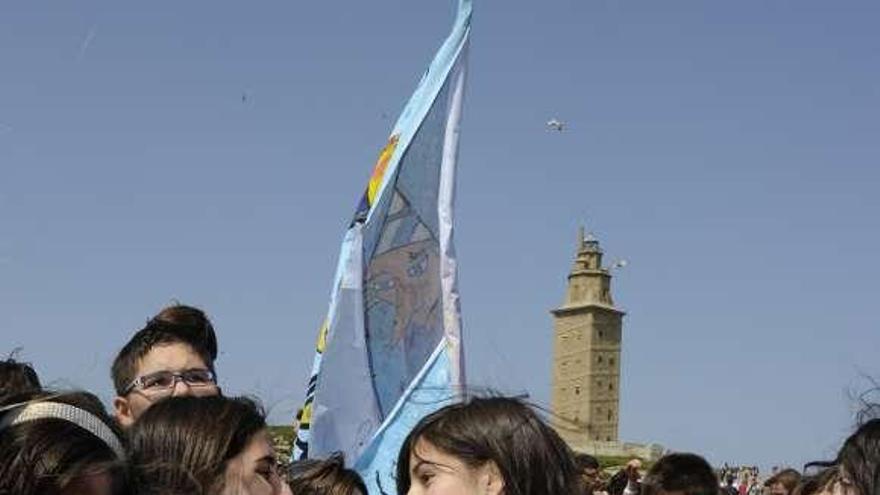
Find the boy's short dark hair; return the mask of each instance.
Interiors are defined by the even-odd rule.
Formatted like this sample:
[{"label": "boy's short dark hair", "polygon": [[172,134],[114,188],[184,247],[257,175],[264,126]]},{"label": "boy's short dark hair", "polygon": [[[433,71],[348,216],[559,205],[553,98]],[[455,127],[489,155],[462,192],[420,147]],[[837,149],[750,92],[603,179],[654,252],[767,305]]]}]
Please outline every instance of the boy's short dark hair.
[{"label": "boy's short dark hair", "polygon": [[334,453],[328,459],[297,461],[290,466],[288,474],[288,480],[292,493],[299,495],[349,495],[368,494],[365,484],[358,473],[344,467],[344,456],[340,453]]},{"label": "boy's short dark hair", "polygon": [[218,348],[215,331],[212,324],[205,313],[200,309],[190,306],[178,304],[174,304],[161,310],[151,321],[166,323],[182,327],[188,327],[187,333],[191,336],[191,340],[198,341],[200,345],[207,353],[210,359],[205,361],[215,361],[217,357]]},{"label": "boy's short dark hair", "polygon": [[194,307],[182,305],[175,305],[164,309],[154,317],[124,345],[113,362],[111,373],[117,395],[122,396],[128,386],[136,377],[137,363],[156,346],[178,343],[188,344],[198,354],[210,369],[214,372],[214,362],[217,356],[217,339],[212,325],[203,311]]},{"label": "boy's short dark hair", "polygon": [[19,362],[14,359],[15,352],[6,359],[0,362],[0,404],[5,403],[6,399],[16,396],[40,391],[42,387],[37,374],[30,363]]},{"label": "boy's short dark hair", "polygon": [[719,495],[719,483],[714,471],[705,459],[697,455],[689,453],[674,453],[663,457],[655,463],[642,481],[641,495],[657,495],[663,492],[681,492],[685,495]]}]

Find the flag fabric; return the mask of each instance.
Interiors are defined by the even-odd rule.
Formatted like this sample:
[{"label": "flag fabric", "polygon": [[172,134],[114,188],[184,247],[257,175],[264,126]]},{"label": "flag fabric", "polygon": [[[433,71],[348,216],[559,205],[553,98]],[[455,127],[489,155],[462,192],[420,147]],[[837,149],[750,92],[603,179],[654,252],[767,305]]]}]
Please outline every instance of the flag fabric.
[{"label": "flag fabric", "polygon": [[316,355],[294,447],[293,459],[322,458],[338,450],[361,473],[371,493],[395,493],[394,466],[402,440],[420,418],[457,398],[465,380],[452,220],[459,130],[471,18],[471,0],[459,0],[454,26],[404,108],[376,162],[365,193],[344,236],[326,318],[319,332]]}]

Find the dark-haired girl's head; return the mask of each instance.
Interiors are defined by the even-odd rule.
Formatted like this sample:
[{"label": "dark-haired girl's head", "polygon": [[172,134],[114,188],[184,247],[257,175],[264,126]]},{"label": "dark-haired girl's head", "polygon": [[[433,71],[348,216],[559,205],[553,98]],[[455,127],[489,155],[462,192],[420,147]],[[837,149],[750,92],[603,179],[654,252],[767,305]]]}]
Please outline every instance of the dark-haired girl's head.
[{"label": "dark-haired girl's head", "polygon": [[325,459],[312,459],[295,462],[290,466],[288,480],[292,492],[297,495],[368,495],[367,489],[359,474],[353,470],[345,467],[344,456],[340,453],[336,453]]},{"label": "dark-haired girl's head", "polygon": [[55,394],[41,392],[20,397],[21,403],[6,405],[0,415],[0,493],[22,495],[36,494],[47,495],[62,495],[82,493],[109,494],[124,493],[126,489],[124,454],[120,433],[98,398],[86,392]]},{"label": "dark-haired girl's head", "polygon": [[206,397],[170,397],[150,407],[134,424],[129,433],[129,448],[132,482],[137,494],[175,495],[192,494],[215,495],[227,494],[258,495],[275,495],[281,492],[283,483],[276,472],[274,451],[267,431],[263,412],[255,402],[246,398]]},{"label": "dark-haired girl's head", "polygon": [[859,495],[880,495],[880,419],[872,419],[861,425],[856,432],[846,439],[838,454],[836,461],[840,477],[840,482],[844,489],[852,489]]},{"label": "dark-haired girl's head", "polygon": [[805,474],[809,468],[822,467],[826,468],[813,474],[802,476],[800,483],[791,491],[792,495],[847,495],[846,487],[841,482],[840,471],[836,465],[831,465],[825,462],[819,462],[815,463],[810,463],[804,468]]},{"label": "dark-haired girl's head", "polygon": [[31,364],[15,360],[12,356],[4,360],[0,360],[0,405],[8,402],[12,397],[22,394],[33,394],[39,392],[42,388],[40,381],[37,374]]},{"label": "dark-haired girl's head", "polygon": [[641,493],[645,495],[668,495],[672,494],[689,495],[717,495],[719,482],[713,469],[705,459],[698,455],[690,453],[672,453],[662,457],[653,465],[643,480]]},{"label": "dark-haired girl's head", "polygon": [[467,495],[478,493],[513,495],[568,495],[580,492],[578,474],[572,453],[561,438],[528,406],[515,398],[476,398],[445,407],[423,418],[407,436],[399,453],[397,467],[397,490],[399,495],[430,493],[441,495]]}]

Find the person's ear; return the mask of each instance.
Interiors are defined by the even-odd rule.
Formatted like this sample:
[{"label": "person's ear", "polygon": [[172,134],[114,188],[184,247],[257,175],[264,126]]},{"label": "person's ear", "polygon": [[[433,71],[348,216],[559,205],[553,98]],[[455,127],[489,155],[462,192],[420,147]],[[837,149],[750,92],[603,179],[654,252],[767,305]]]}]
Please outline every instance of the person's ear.
[{"label": "person's ear", "polygon": [[485,495],[504,495],[504,480],[497,465],[494,461],[488,461],[481,469],[480,481],[483,491],[481,492]]},{"label": "person's ear", "polygon": [[124,428],[128,428],[134,422],[134,418],[129,401],[124,397],[117,396],[113,399],[114,417],[119,425]]}]

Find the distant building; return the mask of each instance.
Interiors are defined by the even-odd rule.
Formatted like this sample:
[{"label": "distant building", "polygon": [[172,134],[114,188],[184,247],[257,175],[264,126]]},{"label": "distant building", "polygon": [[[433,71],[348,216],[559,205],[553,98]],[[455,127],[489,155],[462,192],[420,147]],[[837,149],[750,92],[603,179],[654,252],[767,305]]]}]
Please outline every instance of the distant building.
[{"label": "distant building", "polygon": [[552,396],[553,426],[573,450],[598,456],[637,457],[650,461],[659,460],[665,449],[659,444],[621,443],[618,437],[619,426],[622,323],[625,312],[615,306],[611,294],[611,271],[602,265],[603,252],[593,234],[585,235],[582,227],[578,233],[577,252],[574,264],[568,276],[568,285],[564,303],[552,311],[554,322],[554,350]]},{"label": "distant building", "polygon": [[598,241],[590,234],[585,236],[582,227],[579,231],[576,259],[568,277],[568,285],[564,303],[553,311],[555,333],[552,396],[552,407],[557,419],[555,423],[560,434],[575,450],[585,450],[589,443],[618,441],[620,364],[622,319],[625,313],[614,305],[611,294],[611,272],[601,264],[603,254]]}]

